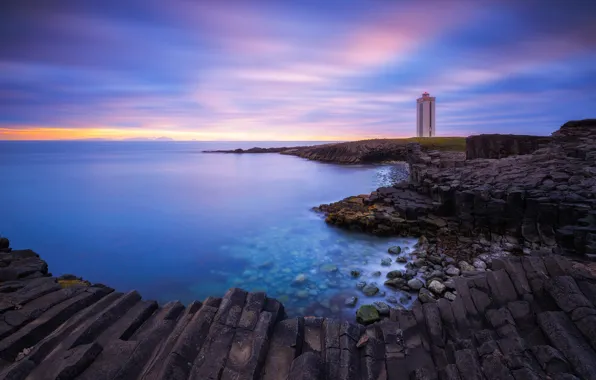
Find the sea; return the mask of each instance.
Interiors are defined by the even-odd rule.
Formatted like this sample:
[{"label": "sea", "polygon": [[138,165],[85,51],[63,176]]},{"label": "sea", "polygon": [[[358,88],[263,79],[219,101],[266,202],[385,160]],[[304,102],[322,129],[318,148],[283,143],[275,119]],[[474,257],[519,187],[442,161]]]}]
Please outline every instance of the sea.
[{"label": "sea", "polygon": [[[415,240],[404,238],[381,238],[336,228],[326,224],[322,215],[312,210],[314,206],[365,193],[406,178],[408,169],[404,163],[369,165],[345,165],[322,163],[280,154],[206,154],[203,150],[310,145],[314,142],[195,142],[151,141],[0,141],[0,235],[10,238],[13,249],[32,249],[48,262],[52,275],[74,274],[94,283],[101,283],[121,291],[138,290],[145,299],[154,299],[162,303],[176,299],[186,304],[209,296],[222,297],[231,286],[251,291],[262,291],[284,303],[287,315],[314,315],[353,318],[358,305],[375,301],[397,301],[406,308],[411,296],[383,286],[387,271],[403,268],[403,264],[380,265],[382,259],[391,257],[386,250],[392,246],[412,247]],[[369,298],[359,289],[363,283],[376,283],[380,292]],[[357,296],[356,305],[346,306],[345,300]],[[352,269],[360,272],[358,279],[351,275]]]}]

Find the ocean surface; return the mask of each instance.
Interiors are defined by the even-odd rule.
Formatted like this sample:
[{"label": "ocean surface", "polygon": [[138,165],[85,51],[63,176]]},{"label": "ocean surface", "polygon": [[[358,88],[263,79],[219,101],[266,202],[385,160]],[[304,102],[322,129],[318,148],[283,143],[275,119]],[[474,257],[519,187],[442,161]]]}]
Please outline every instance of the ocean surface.
[{"label": "ocean surface", "polygon": [[[287,142],[248,143],[228,142],[113,142],[91,141],[65,142],[4,142],[0,143],[0,234],[9,238],[14,249],[32,248],[45,259],[54,275],[72,274],[125,291],[136,289],[146,298],[164,302],[177,299],[185,303],[210,296],[221,297],[230,286],[265,292],[283,302],[289,315],[310,314],[353,317],[356,309],[345,306],[345,299],[352,296],[360,298],[358,304],[394,297],[406,306],[408,297],[383,286],[386,271],[402,268],[404,264],[380,265],[381,259],[388,257],[387,248],[394,245],[411,246],[413,239],[384,239],[341,230],[326,225],[321,215],[311,210],[313,206],[368,192],[406,176],[405,164],[348,166],[314,162],[295,157],[276,154],[204,154],[202,150],[301,145],[313,143]],[[356,285],[361,281],[377,283],[382,292],[374,297],[365,297]],[[362,270],[362,278],[354,279],[350,274],[351,269]]]}]

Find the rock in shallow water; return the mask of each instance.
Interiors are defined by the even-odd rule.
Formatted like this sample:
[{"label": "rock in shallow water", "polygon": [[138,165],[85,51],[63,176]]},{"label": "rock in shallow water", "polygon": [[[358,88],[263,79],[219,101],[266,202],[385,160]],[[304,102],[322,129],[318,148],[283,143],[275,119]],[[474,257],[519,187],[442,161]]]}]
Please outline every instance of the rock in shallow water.
[{"label": "rock in shallow water", "polygon": [[396,258],[396,262],[401,263],[405,263],[407,262],[407,258],[404,256],[399,256]]},{"label": "rock in shallow water", "polygon": [[351,307],[355,306],[358,300],[358,298],[356,297],[350,297],[345,300],[345,306]]},{"label": "rock in shallow water", "polygon": [[407,282],[408,287],[409,287],[414,290],[418,290],[422,288],[423,288],[424,284],[423,281],[417,278],[413,278]]},{"label": "rock in shallow water", "polygon": [[357,283],[356,286],[357,289],[362,289],[366,286],[366,282],[362,281],[361,281]]},{"label": "rock in shallow water", "polygon": [[301,290],[296,293],[296,296],[301,299],[303,299],[308,298],[309,294],[309,292],[305,290]]},{"label": "rock in shallow water", "polygon": [[403,287],[406,283],[405,279],[397,277],[386,281],[385,280],[384,285],[396,288],[400,288]]},{"label": "rock in shallow water", "polygon": [[357,310],[356,315],[357,322],[365,325],[370,324],[376,322],[380,320],[379,311],[372,305],[363,305]]},{"label": "rock in shallow water", "polygon": [[390,308],[386,303],[379,301],[375,302],[374,301],[373,305],[377,310],[379,313],[379,315],[389,315],[390,311]]},{"label": "rock in shallow water", "polygon": [[389,247],[388,252],[391,254],[397,254],[395,255],[401,254],[402,250],[403,249],[399,246]]},{"label": "rock in shallow water", "polygon": [[392,262],[393,261],[389,258],[385,258],[381,260],[381,265],[384,266],[390,266]]},{"label": "rock in shallow water", "polygon": [[386,301],[392,304],[397,304],[398,302],[398,301],[395,296],[390,296],[386,298]]},{"label": "rock in shallow water", "polygon": [[273,267],[274,265],[275,264],[271,261],[267,261],[259,265],[258,266],[259,269],[269,269]]},{"label": "rock in shallow water", "polygon": [[388,279],[399,278],[403,277],[403,272],[399,270],[395,270],[388,272],[386,276]]},{"label": "rock in shallow water", "polygon": [[369,283],[371,284],[368,284],[362,288],[363,293],[368,296],[373,296],[379,292],[379,288],[373,283]]},{"label": "rock in shallow water", "polygon": [[331,264],[323,264],[320,268],[321,271],[327,273],[337,272],[338,270],[338,269],[337,265]]},{"label": "rock in shallow water", "polygon": [[371,274],[371,275],[375,277],[377,277],[381,276],[382,273],[380,271],[376,271]]},{"label": "rock in shallow water", "polygon": [[351,270],[350,275],[355,278],[359,277],[361,274],[362,273],[358,270]]},{"label": "rock in shallow water", "polygon": [[307,278],[305,274],[300,274],[296,276],[293,282],[295,284],[301,284],[305,282]]}]

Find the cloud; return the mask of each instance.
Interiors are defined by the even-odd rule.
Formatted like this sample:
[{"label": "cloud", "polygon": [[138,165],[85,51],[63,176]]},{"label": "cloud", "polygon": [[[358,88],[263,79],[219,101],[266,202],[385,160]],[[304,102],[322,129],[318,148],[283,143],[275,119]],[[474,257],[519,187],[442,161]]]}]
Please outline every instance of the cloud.
[{"label": "cloud", "polygon": [[555,7],[550,3],[538,8],[536,2],[410,2],[367,1],[316,3],[307,1],[300,4],[232,1],[208,2],[174,1],[168,5],[152,0],[98,5],[68,0],[50,6],[42,2],[26,0],[9,5],[0,17],[0,36],[3,48],[0,59],[0,138],[13,138],[103,138],[150,138],[161,136],[177,139],[320,139],[351,139],[369,137],[411,136],[414,132],[416,96],[426,90],[437,96],[438,134],[464,134],[494,131],[547,134],[568,118],[586,117],[595,99],[589,90],[596,82],[596,29],[589,19],[592,6]]}]

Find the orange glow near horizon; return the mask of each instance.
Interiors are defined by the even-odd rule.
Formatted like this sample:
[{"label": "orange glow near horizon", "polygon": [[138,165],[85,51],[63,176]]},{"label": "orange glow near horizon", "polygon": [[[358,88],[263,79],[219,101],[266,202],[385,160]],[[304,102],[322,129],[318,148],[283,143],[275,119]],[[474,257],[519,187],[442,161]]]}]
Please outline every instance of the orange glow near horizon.
[{"label": "orange glow near horizon", "polygon": [[201,141],[350,141],[381,138],[406,138],[411,136],[393,135],[389,136],[375,135],[315,135],[311,134],[291,135],[285,135],[280,140],[280,136],[273,136],[266,133],[261,134],[200,132],[193,132],[169,130],[124,130],[112,128],[55,128],[32,127],[18,129],[0,128],[0,140],[21,141],[81,140],[90,139],[124,140],[138,138],[154,139],[164,137],[177,141],[190,141],[194,140]]}]

